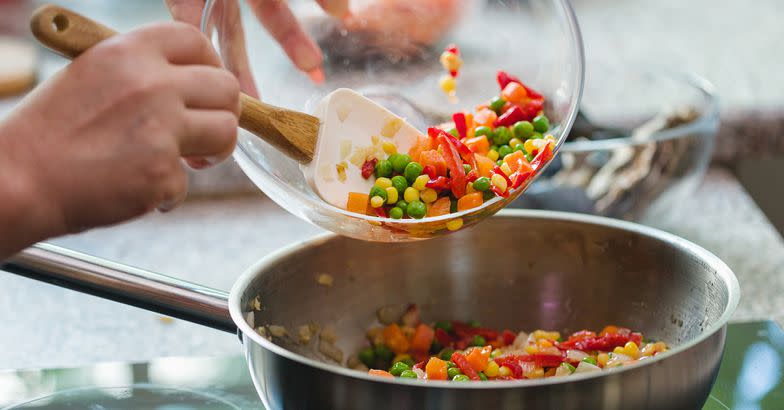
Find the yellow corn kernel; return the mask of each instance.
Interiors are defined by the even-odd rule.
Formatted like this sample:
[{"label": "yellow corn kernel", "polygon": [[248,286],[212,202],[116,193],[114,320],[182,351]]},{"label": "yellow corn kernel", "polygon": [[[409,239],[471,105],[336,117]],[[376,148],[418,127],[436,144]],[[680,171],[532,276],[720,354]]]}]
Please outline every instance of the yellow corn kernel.
[{"label": "yellow corn kernel", "polygon": [[626,354],[624,348],[619,346],[618,346],[613,349],[613,353],[620,354]]},{"label": "yellow corn kernel", "polygon": [[526,152],[531,153],[535,151],[536,150],[536,146],[534,141],[537,141],[533,139],[529,139],[524,142],[524,148]]},{"label": "yellow corn kernel", "polygon": [[540,367],[537,367],[533,372],[530,372],[524,376],[530,379],[541,378],[545,377],[544,376],[544,369]]},{"label": "yellow corn kernel", "polygon": [[525,346],[525,351],[529,354],[534,354],[538,353],[539,349],[536,345],[529,345]]},{"label": "yellow corn kernel", "polygon": [[554,341],[560,338],[560,333],[556,331],[535,330],[532,334],[532,335],[535,340],[546,339],[553,341]]},{"label": "yellow corn kernel", "polygon": [[486,156],[493,161],[497,161],[499,157],[499,153],[495,150],[490,150],[487,154]]},{"label": "yellow corn kernel", "polygon": [[550,143],[550,141],[545,139],[535,139],[533,143],[536,150],[540,150],[545,147],[546,144]]},{"label": "yellow corn kernel", "polygon": [[456,54],[448,51],[444,51],[440,56],[439,60],[443,68],[448,71],[458,71],[461,67],[463,63],[462,59]]},{"label": "yellow corn kernel", "polygon": [[498,373],[498,377],[507,377],[511,375],[511,369],[505,366],[501,366],[499,369]]},{"label": "yellow corn kernel", "polygon": [[511,138],[508,144],[513,149],[518,145],[519,145],[523,143],[520,139],[516,138]]},{"label": "yellow corn kernel", "polygon": [[382,148],[385,153],[391,155],[397,153],[397,148],[395,144],[391,142],[385,141],[382,144]]},{"label": "yellow corn kernel", "polygon": [[400,353],[402,354],[397,354],[393,359],[392,363],[400,362],[400,361],[412,359],[410,355],[405,353]]},{"label": "yellow corn kernel", "polygon": [[537,341],[539,347],[541,348],[545,348],[552,347],[553,345],[553,344],[550,340],[546,339],[541,339]]},{"label": "yellow corn kernel", "polygon": [[370,203],[373,208],[378,208],[384,205],[385,200],[380,196],[375,196],[370,199]]},{"label": "yellow corn kernel", "polygon": [[624,347],[624,351],[625,351],[627,355],[635,359],[639,357],[639,348],[637,344],[632,341],[628,341]]},{"label": "yellow corn kernel", "polygon": [[379,178],[377,178],[375,182],[375,186],[380,187],[378,188],[386,189],[393,186],[392,185],[391,179],[383,177]]},{"label": "yellow corn kernel", "polygon": [[642,356],[652,356],[656,351],[655,345],[652,343],[647,343],[641,350],[640,352]]},{"label": "yellow corn kernel", "polygon": [[507,185],[506,179],[502,176],[498,174],[493,174],[491,180],[491,181],[501,192],[505,192],[507,188],[508,183]]},{"label": "yellow corn kernel", "polygon": [[420,195],[418,190],[412,187],[407,187],[404,192],[404,200],[409,203],[419,200]]},{"label": "yellow corn kernel", "polygon": [[665,352],[667,349],[666,344],[663,342],[655,342],[654,345],[656,354],[657,353]]},{"label": "yellow corn kernel", "polygon": [[427,175],[419,175],[415,180],[412,185],[412,187],[420,191],[422,191],[426,189],[426,185],[429,181],[429,176]]},{"label": "yellow corn kernel", "polygon": [[423,202],[427,203],[431,203],[436,201],[438,199],[438,195],[436,191],[432,189],[428,188],[427,188],[420,192],[420,198]]},{"label": "yellow corn kernel", "polygon": [[491,377],[495,377],[499,375],[499,368],[498,364],[494,361],[490,361],[487,367],[484,372],[486,376]]},{"label": "yellow corn kernel", "polygon": [[510,167],[505,161],[500,167],[500,168],[507,176],[511,175],[512,172]]},{"label": "yellow corn kernel", "polygon": [[439,81],[439,85],[442,90],[447,94],[454,94],[456,89],[456,80],[449,75],[443,75]]},{"label": "yellow corn kernel", "polygon": [[472,182],[470,182],[466,184],[466,194],[471,194],[469,193],[477,192],[474,188]]},{"label": "yellow corn kernel", "polygon": [[596,358],[597,362],[597,364],[601,367],[605,367],[605,366],[609,360],[609,355],[606,353],[599,353]]},{"label": "yellow corn kernel", "polygon": [[449,231],[455,231],[459,229],[463,226],[463,219],[461,218],[458,218],[451,220],[446,223],[446,226]]},{"label": "yellow corn kernel", "polygon": [[397,202],[399,198],[398,199],[399,195],[397,189],[393,187],[388,187],[384,190],[387,192],[388,199],[387,197],[387,203],[389,204],[393,204]]},{"label": "yellow corn kernel", "polygon": [[556,141],[555,137],[551,134],[549,134],[544,137],[544,140],[549,141],[555,142]]}]

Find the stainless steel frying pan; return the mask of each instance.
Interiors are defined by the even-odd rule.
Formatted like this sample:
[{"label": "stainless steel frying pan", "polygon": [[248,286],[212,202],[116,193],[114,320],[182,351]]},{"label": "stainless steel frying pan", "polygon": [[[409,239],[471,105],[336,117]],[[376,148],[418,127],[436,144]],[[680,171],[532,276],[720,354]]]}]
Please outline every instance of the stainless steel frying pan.
[{"label": "stainless steel frying pan", "polygon": [[[714,255],[676,236],[634,224],[601,218],[560,213],[516,210],[504,212],[475,227],[444,238],[392,246],[327,235],[285,248],[259,261],[239,278],[229,294],[43,244],[30,248],[1,265],[3,270],[152,310],[230,332],[239,331],[252,378],[264,405],[269,409],[653,409],[700,409],[710,392],[723,353],[726,325],[739,300],[739,285],[732,271]],[[301,326],[314,324],[338,335],[335,345],[344,353],[342,361],[364,344],[365,328],[374,321],[378,307],[418,302],[424,319],[479,319],[487,326],[517,329],[550,328],[571,331],[613,323],[641,330],[646,337],[665,340],[675,348],[640,365],[562,378],[500,382],[457,383],[375,378],[339,365],[318,347],[324,340],[316,333],[304,344],[296,332]],[[278,337],[262,337],[255,329],[272,325]],[[335,282],[329,287],[316,280],[320,274],[331,274]]]}]

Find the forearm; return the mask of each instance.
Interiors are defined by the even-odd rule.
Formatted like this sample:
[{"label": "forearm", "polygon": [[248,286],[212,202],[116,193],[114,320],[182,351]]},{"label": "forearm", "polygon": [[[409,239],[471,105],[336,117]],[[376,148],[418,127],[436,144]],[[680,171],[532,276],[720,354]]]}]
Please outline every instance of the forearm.
[{"label": "forearm", "polygon": [[0,261],[32,244],[58,233],[52,214],[45,210],[52,208],[51,204],[42,203],[42,187],[37,185],[31,171],[35,164],[30,164],[30,158],[26,158],[23,151],[19,146],[20,142],[29,141],[33,138],[32,131],[14,125],[11,117],[4,121],[0,119]]}]

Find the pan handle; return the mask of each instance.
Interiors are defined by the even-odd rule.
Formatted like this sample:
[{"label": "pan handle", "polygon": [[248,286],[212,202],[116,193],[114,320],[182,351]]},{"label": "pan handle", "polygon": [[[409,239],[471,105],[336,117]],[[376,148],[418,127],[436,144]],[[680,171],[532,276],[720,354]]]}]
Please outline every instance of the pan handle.
[{"label": "pan handle", "polygon": [[45,243],[39,243],[0,263],[1,270],[96,296],[130,305],[236,334],[238,329],[231,319],[228,307],[228,293],[156,273],[124,265]]}]

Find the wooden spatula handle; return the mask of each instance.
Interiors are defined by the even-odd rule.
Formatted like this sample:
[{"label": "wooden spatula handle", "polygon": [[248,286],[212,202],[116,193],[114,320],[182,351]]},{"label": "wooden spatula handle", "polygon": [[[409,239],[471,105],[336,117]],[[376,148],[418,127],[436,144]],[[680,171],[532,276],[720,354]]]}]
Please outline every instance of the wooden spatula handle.
[{"label": "wooden spatula handle", "polygon": [[[318,133],[319,123],[318,119],[306,114],[267,104],[242,93],[241,98],[242,107],[239,123],[240,127],[249,131],[263,139],[285,154],[299,162],[306,163],[313,159],[315,140]],[[100,42],[118,34],[114,30],[70,10],[54,5],[43,5],[33,13],[30,23],[31,30],[40,43],[69,58],[73,59]]]}]

